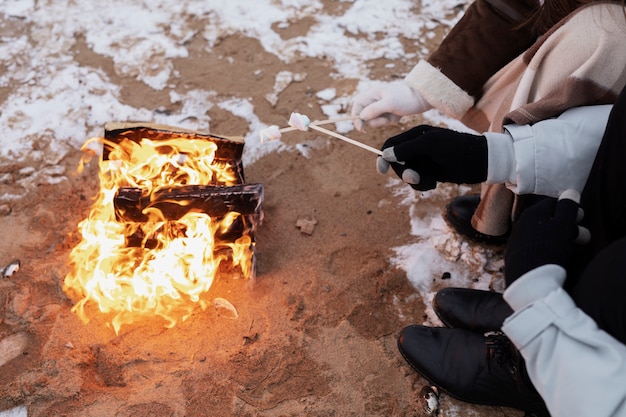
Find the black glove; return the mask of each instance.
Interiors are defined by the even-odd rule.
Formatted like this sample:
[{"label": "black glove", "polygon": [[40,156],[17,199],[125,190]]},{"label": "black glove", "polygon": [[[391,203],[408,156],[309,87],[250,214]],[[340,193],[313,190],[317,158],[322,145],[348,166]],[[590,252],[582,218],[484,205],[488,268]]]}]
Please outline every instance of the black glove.
[{"label": "black glove", "polygon": [[558,198],[547,198],[531,206],[522,213],[518,220],[514,223],[505,254],[505,279],[507,287],[525,273],[542,265],[555,264],[566,268],[572,260],[575,244],[588,241],[589,231],[576,225],[579,220],[579,193],[569,189]]},{"label": "black glove", "polygon": [[488,153],[486,137],[482,136],[459,132],[448,129],[426,125],[420,125],[387,140],[382,147],[383,155],[377,158],[377,170],[384,175],[390,166],[401,179],[411,185],[414,189],[425,191],[436,187],[437,181],[444,182],[474,184],[484,182],[487,176]]}]

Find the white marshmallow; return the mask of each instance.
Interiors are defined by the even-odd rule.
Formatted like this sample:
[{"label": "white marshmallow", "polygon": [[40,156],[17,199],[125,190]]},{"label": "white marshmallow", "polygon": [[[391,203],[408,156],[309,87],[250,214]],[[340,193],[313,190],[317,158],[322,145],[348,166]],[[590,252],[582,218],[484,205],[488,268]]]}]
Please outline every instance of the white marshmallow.
[{"label": "white marshmallow", "polygon": [[260,139],[261,143],[265,143],[269,141],[281,139],[282,134],[279,127],[275,125],[272,125],[267,128],[260,131]]},{"label": "white marshmallow", "polygon": [[310,120],[308,116],[299,113],[293,112],[290,117],[288,124],[292,127],[299,130],[306,131],[308,130],[308,127],[310,123]]}]

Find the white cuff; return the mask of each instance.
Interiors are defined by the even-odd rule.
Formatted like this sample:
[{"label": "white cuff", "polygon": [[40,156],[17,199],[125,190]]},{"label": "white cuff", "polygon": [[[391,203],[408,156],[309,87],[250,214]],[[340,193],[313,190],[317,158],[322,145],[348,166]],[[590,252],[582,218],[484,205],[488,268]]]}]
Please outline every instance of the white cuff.
[{"label": "white cuff", "polygon": [[514,182],[516,185],[516,194],[537,193],[538,189],[537,181],[541,180],[537,176],[537,172],[542,172],[537,169],[535,133],[531,125],[504,125],[504,131],[511,136],[513,140],[514,154]]},{"label": "white cuff", "polygon": [[555,264],[547,264],[534,269],[521,276],[505,290],[503,297],[515,312],[522,309],[528,305],[544,297],[552,291],[558,288],[561,288],[566,278],[566,272],[564,268]]},{"label": "white cuff", "polygon": [[460,119],[474,104],[474,98],[458,86],[438,69],[434,67],[426,61],[422,60],[417,64],[405,78],[405,82],[418,92],[428,103],[441,112],[453,118]]},{"label": "white cuff", "polygon": [[487,176],[486,183],[489,184],[510,183],[515,185],[516,181],[515,168],[516,166],[515,155],[512,137],[507,133],[499,133],[487,132],[482,134],[487,138],[488,158]]}]

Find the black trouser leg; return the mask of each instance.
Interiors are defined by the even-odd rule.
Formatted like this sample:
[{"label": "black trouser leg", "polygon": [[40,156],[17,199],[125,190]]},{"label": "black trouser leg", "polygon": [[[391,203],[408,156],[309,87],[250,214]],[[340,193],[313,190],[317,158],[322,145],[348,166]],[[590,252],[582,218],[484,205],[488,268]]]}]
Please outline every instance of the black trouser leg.
[{"label": "black trouser leg", "polygon": [[626,345],[626,237],[613,243],[594,258],[584,272],[570,293],[576,304],[580,308],[596,322],[598,326]]},{"label": "black trouser leg", "polygon": [[611,243],[622,237],[626,236],[626,88],[621,93],[611,112],[605,132],[587,181],[581,197],[581,206],[586,214],[582,222],[591,232],[591,242],[586,249],[592,258]]},{"label": "black trouser leg", "polygon": [[626,239],[620,239],[626,236],[626,88],[621,93],[610,115],[607,127],[586,184],[581,196],[581,205],[585,215],[581,223],[591,231],[591,242],[580,247],[574,263],[569,269],[566,287],[579,307],[594,319],[600,327],[626,344]]}]

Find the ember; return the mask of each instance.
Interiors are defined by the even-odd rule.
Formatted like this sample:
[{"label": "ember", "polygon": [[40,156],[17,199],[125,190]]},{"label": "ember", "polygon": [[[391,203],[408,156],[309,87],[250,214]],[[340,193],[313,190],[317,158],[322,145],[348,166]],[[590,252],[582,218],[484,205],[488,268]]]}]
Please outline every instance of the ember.
[{"label": "ember", "polygon": [[102,159],[99,164],[100,189],[88,217],[78,225],[83,240],[70,253],[71,272],[65,277],[64,290],[78,303],[72,308],[85,323],[93,313],[89,307],[92,303],[103,313],[111,315],[110,321],[117,334],[122,325],[132,323],[143,317],[162,316],[168,328],[188,318],[197,307],[204,309],[212,302],[206,296],[214,280],[226,274],[246,278],[254,277],[254,231],[262,220],[261,204],[264,191],[261,184],[245,184],[241,159],[244,142],[195,132],[175,130],[166,126],[116,123],[105,126],[105,137],[90,140],[83,148],[88,148],[94,141],[103,143]]}]

